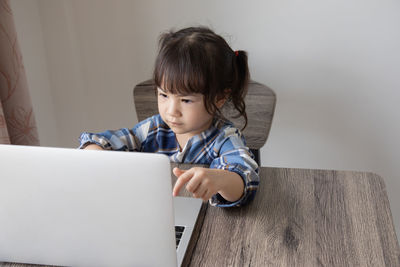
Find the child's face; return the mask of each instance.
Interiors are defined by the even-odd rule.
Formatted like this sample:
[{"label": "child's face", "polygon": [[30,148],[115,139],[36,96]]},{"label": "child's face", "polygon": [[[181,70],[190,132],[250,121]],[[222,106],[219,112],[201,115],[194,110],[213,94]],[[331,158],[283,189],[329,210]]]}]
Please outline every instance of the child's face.
[{"label": "child's face", "polygon": [[212,122],[213,116],[207,112],[204,103],[204,97],[202,94],[180,95],[172,94],[158,87],[158,105],[159,113],[164,121],[176,135],[184,135],[189,138],[202,132],[210,127]]}]

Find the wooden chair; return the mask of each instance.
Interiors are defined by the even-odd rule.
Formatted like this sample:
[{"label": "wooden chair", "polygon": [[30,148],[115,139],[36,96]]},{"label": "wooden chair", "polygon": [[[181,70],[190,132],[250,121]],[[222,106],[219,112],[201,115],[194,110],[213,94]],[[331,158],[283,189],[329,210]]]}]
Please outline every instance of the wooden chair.
[{"label": "wooden chair", "polygon": [[[242,132],[245,137],[248,146],[255,156],[256,161],[260,166],[260,154],[259,150],[266,142],[270,131],[276,103],[276,96],[273,90],[262,84],[254,81],[250,81],[247,95],[245,99],[248,122],[247,126]],[[158,114],[157,99],[155,92],[155,85],[153,80],[147,80],[138,84],[134,87],[133,94],[137,117],[139,121],[143,120],[156,114]],[[244,120],[241,118],[232,118],[236,114],[233,107],[229,105],[225,105],[222,111],[225,117],[231,121],[240,129],[244,126]]]}]

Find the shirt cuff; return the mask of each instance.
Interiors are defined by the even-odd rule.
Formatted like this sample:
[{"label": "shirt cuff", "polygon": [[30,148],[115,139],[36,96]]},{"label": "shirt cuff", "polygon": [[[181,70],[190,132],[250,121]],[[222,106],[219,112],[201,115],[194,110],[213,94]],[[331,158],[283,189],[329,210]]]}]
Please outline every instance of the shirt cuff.
[{"label": "shirt cuff", "polygon": [[223,167],[225,168],[219,168],[229,171],[237,173],[242,179],[244,184],[244,187],[243,194],[239,200],[232,202],[228,201],[222,197],[219,193],[213,195],[209,201],[210,205],[220,207],[237,207],[241,206],[245,204],[251,199],[255,196],[250,196],[249,195],[254,195],[255,190],[253,194],[251,189],[249,193],[249,190],[247,188],[246,178],[244,176],[246,175],[240,169],[240,165],[234,164],[236,165],[228,165]]},{"label": "shirt cuff", "polygon": [[87,146],[91,144],[95,144],[103,148],[104,150],[104,146],[100,143],[90,138],[87,133],[82,133],[79,139],[80,143],[80,147],[79,145],[78,149],[83,149],[87,147]]}]

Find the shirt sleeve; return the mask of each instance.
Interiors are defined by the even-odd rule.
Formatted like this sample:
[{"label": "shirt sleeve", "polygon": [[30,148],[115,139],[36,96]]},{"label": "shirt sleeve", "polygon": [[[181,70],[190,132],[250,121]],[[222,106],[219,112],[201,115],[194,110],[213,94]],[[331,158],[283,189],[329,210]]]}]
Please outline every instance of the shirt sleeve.
[{"label": "shirt sleeve", "polygon": [[244,138],[238,129],[232,127],[225,130],[223,134],[218,139],[214,152],[218,152],[218,156],[210,163],[210,168],[222,169],[234,172],[242,177],[244,184],[244,191],[242,197],[238,200],[234,202],[230,202],[226,200],[218,193],[210,198],[210,204],[214,206],[225,207],[230,207],[241,206],[247,203],[254,198],[259,184],[259,172],[258,165],[249,149],[245,144]]},{"label": "shirt sleeve", "polygon": [[150,128],[151,128],[152,120],[150,118],[138,123],[133,129],[124,128],[117,130],[108,130],[103,132],[97,133],[93,133],[85,132],[81,134],[79,139],[80,143],[79,149],[85,148],[88,144],[96,144],[100,146],[105,150],[128,151],[140,151],[142,144],[146,139]]}]

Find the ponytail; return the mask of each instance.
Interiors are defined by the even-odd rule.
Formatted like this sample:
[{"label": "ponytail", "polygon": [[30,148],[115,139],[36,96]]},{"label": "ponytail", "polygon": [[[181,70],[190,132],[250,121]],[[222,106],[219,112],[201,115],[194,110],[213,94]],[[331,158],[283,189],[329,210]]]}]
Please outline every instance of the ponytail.
[{"label": "ponytail", "polygon": [[231,101],[235,108],[238,112],[238,115],[234,117],[237,118],[243,116],[245,122],[242,130],[247,126],[248,121],[246,111],[246,107],[244,99],[247,93],[248,85],[250,77],[248,66],[248,59],[247,54],[244,50],[234,51],[233,70],[233,76],[231,90]]}]

